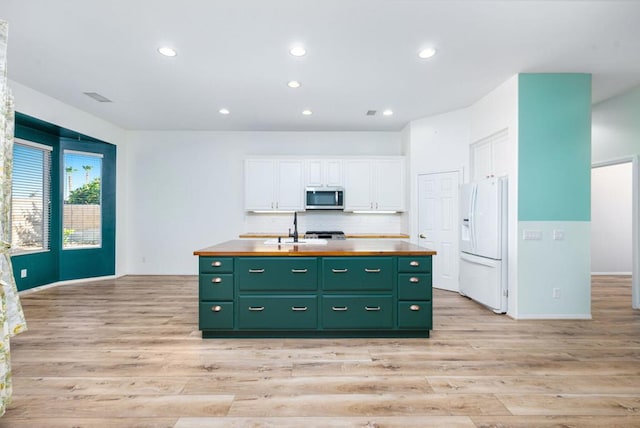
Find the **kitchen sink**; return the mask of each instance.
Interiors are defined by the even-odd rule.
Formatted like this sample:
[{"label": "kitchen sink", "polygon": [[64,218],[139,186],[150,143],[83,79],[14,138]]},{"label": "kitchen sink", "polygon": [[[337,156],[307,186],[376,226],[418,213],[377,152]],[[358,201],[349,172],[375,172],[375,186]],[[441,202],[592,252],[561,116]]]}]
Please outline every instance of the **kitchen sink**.
[{"label": "kitchen sink", "polygon": [[263,242],[268,245],[326,245],[328,241],[325,239],[299,239],[297,243],[293,242],[293,238],[282,238],[280,243],[277,239],[269,239]]}]

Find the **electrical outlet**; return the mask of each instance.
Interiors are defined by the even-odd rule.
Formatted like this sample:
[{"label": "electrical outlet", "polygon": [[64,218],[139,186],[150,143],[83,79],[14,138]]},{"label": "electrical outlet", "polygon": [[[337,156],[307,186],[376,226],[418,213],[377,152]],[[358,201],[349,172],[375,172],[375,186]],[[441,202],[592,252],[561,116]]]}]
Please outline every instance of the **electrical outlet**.
[{"label": "electrical outlet", "polygon": [[553,288],[553,297],[554,299],[558,299],[560,296],[560,288]]},{"label": "electrical outlet", "polygon": [[22,278],[26,278],[28,276],[28,272],[27,269],[21,269],[20,273],[20,277]]},{"label": "electrical outlet", "polygon": [[565,231],[563,230],[555,229],[557,230],[553,230],[553,240],[564,240],[565,236]]}]

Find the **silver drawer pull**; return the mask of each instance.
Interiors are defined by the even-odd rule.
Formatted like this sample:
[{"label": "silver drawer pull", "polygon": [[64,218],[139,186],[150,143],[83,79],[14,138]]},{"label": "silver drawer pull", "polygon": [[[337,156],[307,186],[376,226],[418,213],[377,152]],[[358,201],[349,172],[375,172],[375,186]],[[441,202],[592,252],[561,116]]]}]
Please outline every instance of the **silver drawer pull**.
[{"label": "silver drawer pull", "polygon": [[264,310],[264,307],[260,306],[261,307],[254,307],[250,306],[249,308],[248,306],[249,311],[255,311],[260,312]]},{"label": "silver drawer pull", "polygon": [[295,306],[290,309],[293,311],[307,311],[308,309],[309,308],[305,306],[303,307],[295,307]]},{"label": "silver drawer pull", "polygon": [[415,261],[412,261],[408,264],[411,266],[416,267],[420,265],[420,263],[419,262],[414,260]]},{"label": "silver drawer pull", "polygon": [[220,261],[215,261],[211,263],[211,266],[214,267],[218,267],[222,266],[222,262]]},{"label": "silver drawer pull", "polygon": [[380,311],[381,309],[380,305],[375,307],[365,306],[365,310],[368,311]]},{"label": "silver drawer pull", "polygon": [[265,269],[249,269],[249,273],[264,273]]},{"label": "silver drawer pull", "polygon": [[415,277],[411,277],[409,280],[409,282],[413,283],[417,283],[419,282],[419,278]]},{"label": "silver drawer pull", "polygon": [[412,305],[408,308],[412,311],[419,311],[421,309],[419,305],[413,304],[415,305]]},{"label": "silver drawer pull", "polygon": [[335,273],[344,273],[348,272],[348,269],[344,268],[346,269],[332,269],[332,272]]},{"label": "silver drawer pull", "polygon": [[308,269],[291,269],[291,272],[294,273],[307,273],[308,271]]},{"label": "silver drawer pull", "polygon": [[332,309],[334,311],[347,311],[348,309],[348,307],[347,306],[339,307],[333,306]]},{"label": "silver drawer pull", "polygon": [[216,278],[212,278],[211,282],[214,283],[221,283],[223,281],[222,278],[218,277],[214,277]]},{"label": "silver drawer pull", "polygon": [[370,273],[380,273],[381,271],[381,269],[380,268],[376,269],[373,269],[365,268],[365,272]]},{"label": "silver drawer pull", "polygon": [[212,312],[220,312],[222,310],[222,306],[218,305],[214,305],[216,306],[212,306],[211,309]]}]

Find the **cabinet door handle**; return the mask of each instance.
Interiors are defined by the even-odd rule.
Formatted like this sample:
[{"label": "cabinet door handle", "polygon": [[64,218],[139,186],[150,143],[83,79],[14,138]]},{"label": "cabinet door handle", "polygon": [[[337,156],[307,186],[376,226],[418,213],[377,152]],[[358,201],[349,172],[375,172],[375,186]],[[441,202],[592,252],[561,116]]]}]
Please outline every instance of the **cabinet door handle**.
[{"label": "cabinet door handle", "polygon": [[249,273],[264,273],[265,269],[249,269]]},{"label": "cabinet door handle", "polygon": [[309,308],[305,306],[303,307],[295,307],[295,306],[290,309],[293,311],[307,311],[308,309]]},{"label": "cabinet door handle", "polygon": [[218,267],[222,266],[222,262],[220,261],[215,261],[211,263],[211,266],[214,267]]},{"label": "cabinet door handle", "polygon": [[419,282],[419,278],[415,277],[411,277],[409,280],[410,283],[417,283]]},{"label": "cabinet door handle", "polygon": [[249,311],[253,311],[260,312],[264,310],[264,307],[262,306],[258,307],[254,307],[250,306],[249,308],[248,306]]},{"label": "cabinet door handle", "polygon": [[421,309],[419,305],[413,304],[415,305],[412,305],[408,308],[412,311],[419,311]]},{"label": "cabinet door handle", "polygon": [[[419,234],[419,238],[425,239],[427,238],[425,234]],[[465,220],[468,222],[468,219]]]},{"label": "cabinet door handle", "polygon": [[218,305],[214,305],[216,306],[212,306],[211,309],[212,312],[218,312],[222,311],[222,306]]},{"label": "cabinet door handle", "polygon": [[222,283],[222,278],[218,277],[214,277],[216,278],[212,278],[211,282],[215,284],[216,283]]},{"label": "cabinet door handle", "polygon": [[381,269],[380,268],[376,269],[374,269],[364,268],[365,272],[370,273],[380,273],[381,271]]},{"label": "cabinet door handle", "polygon": [[346,269],[332,269],[332,272],[335,273],[344,273],[348,272],[348,269],[344,268]]},{"label": "cabinet door handle", "polygon": [[294,273],[307,273],[308,271],[308,269],[291,269],[291,272]]},{"label": "cabinet door handle", "polygon": [[340,307],[332,306],[332,310],[335,311],[347,311],[348,309],[348,307],[346,306]]},{"label": "cabinet door handle", "polygon": [[365,310],[368,311],[380,311],[381,309],[380,305],[375,307],[365,306]]},{"label": "cabinet door handle", "polygon": [[409,263],[410,266],[415,267],[419,266],[420,264],[419,262],[414,260]]}]

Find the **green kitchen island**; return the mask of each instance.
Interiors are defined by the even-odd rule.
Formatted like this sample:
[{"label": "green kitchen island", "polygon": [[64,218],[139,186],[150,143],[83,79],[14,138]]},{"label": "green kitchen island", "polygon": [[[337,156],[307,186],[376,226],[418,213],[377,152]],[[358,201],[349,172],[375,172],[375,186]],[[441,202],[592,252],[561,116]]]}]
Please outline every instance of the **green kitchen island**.
[{"label": "green kitchen island", "polygon": [[308,240],[298,243],[279,243],[275,240],[233,240],[195,251],[194,255],[199,256],[199,326],[203,338],[288,337],[428,337],[432,326],[432,258],[437,252],[399,240],[381,239],[353,240]]}]

